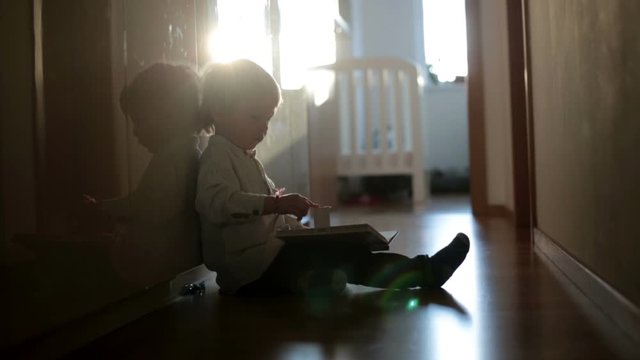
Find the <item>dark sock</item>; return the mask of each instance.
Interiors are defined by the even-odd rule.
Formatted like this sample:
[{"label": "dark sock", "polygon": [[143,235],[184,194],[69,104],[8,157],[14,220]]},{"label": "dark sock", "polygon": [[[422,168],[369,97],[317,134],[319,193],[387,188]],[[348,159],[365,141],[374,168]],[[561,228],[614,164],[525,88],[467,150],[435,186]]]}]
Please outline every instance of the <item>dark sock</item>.
[{"label": "dark sock", "polygon": [[423,287],[428,288],[440,288],[451,276],[464,260],[469,250],[470,244],[468,237],[462,233],[458,233],[454,239],[446,246],[430,257],[425,257],[426,261],[424,275]]}]

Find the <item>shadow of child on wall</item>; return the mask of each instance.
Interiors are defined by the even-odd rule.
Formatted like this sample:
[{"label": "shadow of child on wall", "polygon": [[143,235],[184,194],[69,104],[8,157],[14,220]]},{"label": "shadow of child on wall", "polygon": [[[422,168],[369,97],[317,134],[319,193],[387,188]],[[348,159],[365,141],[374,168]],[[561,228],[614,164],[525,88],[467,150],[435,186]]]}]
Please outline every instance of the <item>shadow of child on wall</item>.
[{"label": "shadow of child on wall", "polygon": [[200,264],[199,221],[194,206],[199,154],[197,133],[199,118],[199,76],[187,66],[156,63],[137,74],[134,78],[120,93],[120,108],[132,125],[133,133],[139,143],[151,153],[152,157],[134,190],[127,197],[97,201],[86,195],[85,199],[116,220],[116,239],[111,251],[112,264],[118,273],[128,282],[144,285],[151,285],[171,278],[177,274]]},{"label": "shadow of child on wall", "polygon": [[[154,64],[141,72],[123,89],[120,100],[122,110],[133,126],[133,132],[138,142],[152,154],[140,181],[127,196],[116,199],[95,199],[85,194],[80,221],[84,222],[79,231],[15,234],[8,246],[13,261],[11,265],[0,270],[0,276],[10,296],[6,297],[7,311],[1,314],[4,324],[14,331],[3,343],[12,343],[80,316],[141,289],[173,278],[177,274],[200,264],[199,220],[194,208],[196,180],[199,154],[195,132],[199,118],[199,76],[187,67],[164,64]],[[104,177],[114,176],[105,172]],[[80,172],[78,176],[90,176]]]}]

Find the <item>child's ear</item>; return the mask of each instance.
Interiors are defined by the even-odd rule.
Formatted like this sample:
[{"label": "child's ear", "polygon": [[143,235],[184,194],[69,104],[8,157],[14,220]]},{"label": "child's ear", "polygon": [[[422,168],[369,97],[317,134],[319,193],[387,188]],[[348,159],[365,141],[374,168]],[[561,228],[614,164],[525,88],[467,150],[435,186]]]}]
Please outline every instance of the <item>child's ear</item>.
[{"label": "child's ear", "polygon": [[231,112],[227,109],[219,108],[211,108],[209,112],[210,115],[216,122],[223,121],[227,120],[230,116]]}]

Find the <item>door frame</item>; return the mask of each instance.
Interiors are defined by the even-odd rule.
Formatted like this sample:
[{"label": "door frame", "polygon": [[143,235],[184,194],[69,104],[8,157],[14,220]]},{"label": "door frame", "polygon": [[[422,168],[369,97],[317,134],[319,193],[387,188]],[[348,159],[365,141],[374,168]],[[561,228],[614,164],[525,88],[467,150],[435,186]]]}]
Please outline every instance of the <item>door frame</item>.
[{"label": "door frame", "polygon": [[510,217],[516,227],[529,228],[535,224],[535,183],[533,123],[533,113],[531,107],[531,90],[532,82],[530,64],[528,22],[528,0],[506,1],[508,54],[510,85],[512,154],[514,208],[512,212],[504,206],[491,205],[488,200],[487,176],[486,131],[485,121],[484,90],[481,13],[480,2],[476,0],[467,0],[465,5],[467,18],[468,88],[470,172],[470,190],[472,211],[475,216],[503,216]]}]

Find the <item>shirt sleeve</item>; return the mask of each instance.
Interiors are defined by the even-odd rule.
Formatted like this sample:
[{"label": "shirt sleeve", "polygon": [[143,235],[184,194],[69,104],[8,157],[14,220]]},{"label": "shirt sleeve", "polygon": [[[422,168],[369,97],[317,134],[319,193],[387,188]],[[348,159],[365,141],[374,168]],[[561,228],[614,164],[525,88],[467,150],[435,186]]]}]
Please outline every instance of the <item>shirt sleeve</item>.
[{"label": "shirt sleeve", "polygon": [[216,149],[203,156],[198,177],[198,182],[196,198],[196,209],[207,221],[217,224],[245,222],[252,220],[263,213],[265,194],[259,194],[242,191],[239,180],[234,169],[232,161],[224,149]]},{"label": "shirt sleeve", "polygon": [[[268,177],[269,176],[265,174],[265,178],[268,185],[269,189],[271,192],[271,193],[275,193],[275,192],[277,189],[275,184],[272,179]],[[262,166],[262,165],[263,164],[259,165]]]}]

